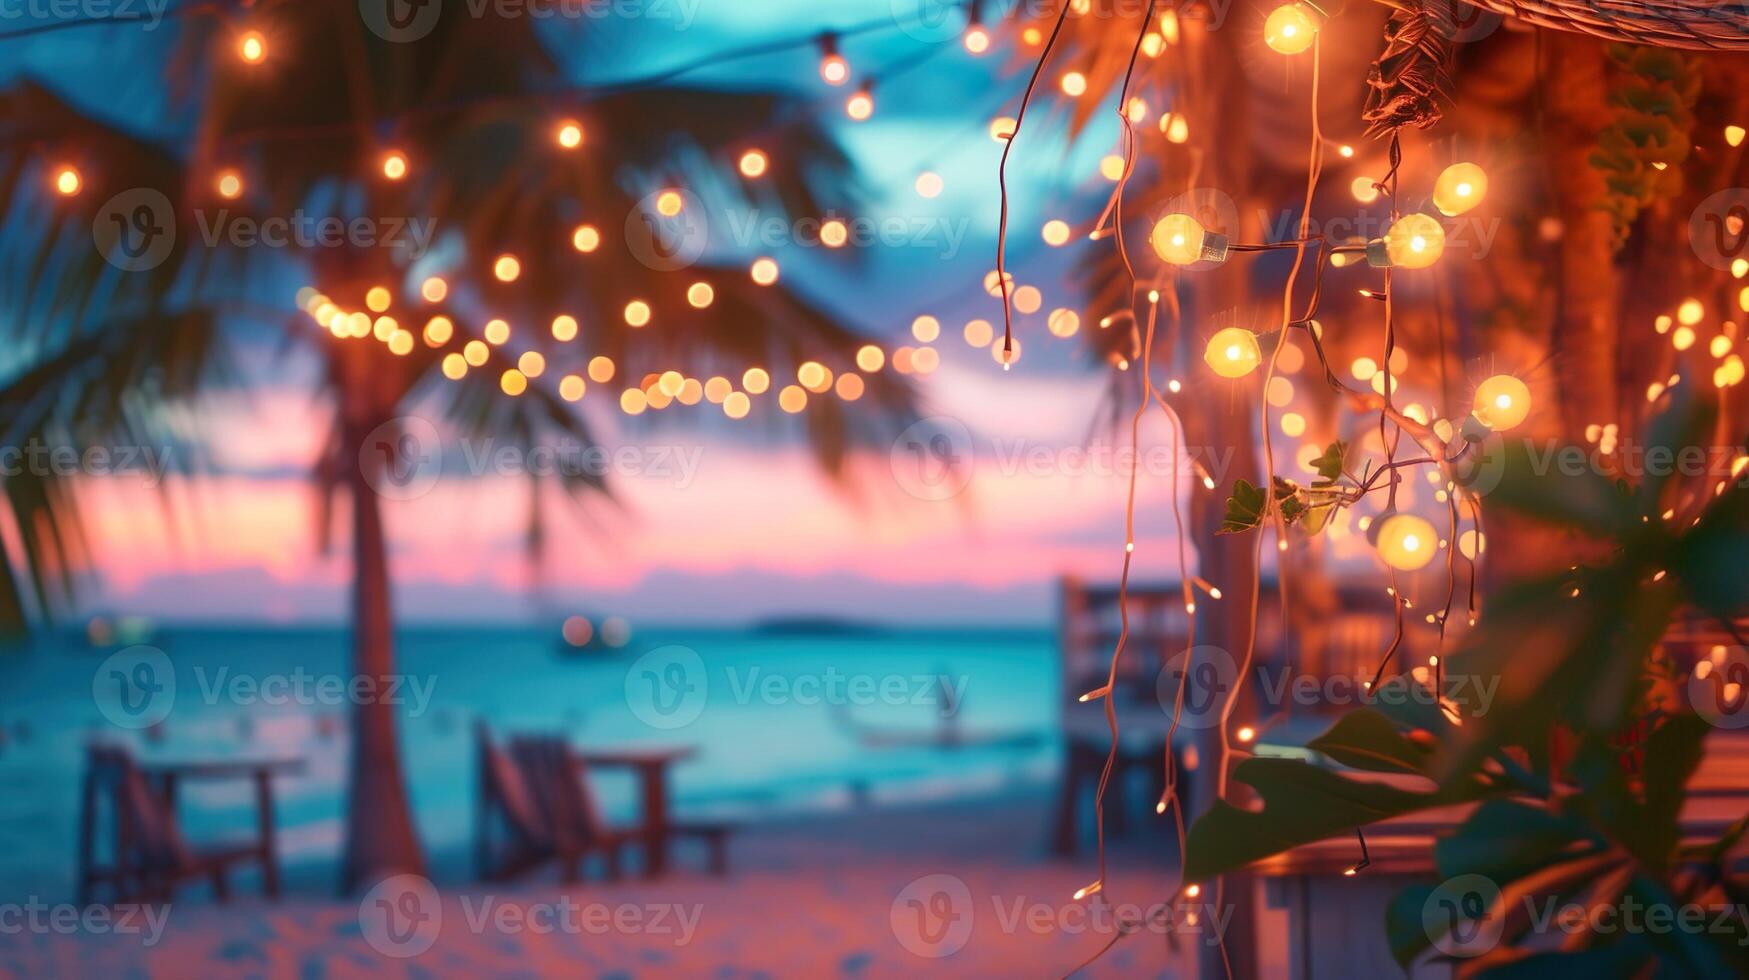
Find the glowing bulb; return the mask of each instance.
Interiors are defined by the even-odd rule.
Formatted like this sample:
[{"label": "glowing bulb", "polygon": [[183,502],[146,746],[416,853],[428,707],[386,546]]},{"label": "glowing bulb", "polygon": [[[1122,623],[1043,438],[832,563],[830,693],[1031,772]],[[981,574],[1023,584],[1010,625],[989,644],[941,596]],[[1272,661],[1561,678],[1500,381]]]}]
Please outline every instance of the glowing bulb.
[{"label": "glowing bulb", "polygon": [[1743,126],[1732,124],[1725,127],[1724,133],[1727,144],[1732,147],[1736,147],[1743,143],[1746,134],[1746,130]]},{"label": "glowing bulb", "polygon": [[489,358],[490,350],[487,344],[479,340],[471,340],[464,345],[462,354],[467,365],[474,367],[483,366]]},{"label": "glowing bulb", "polygon": [[381,313],[386,312],[392,303],[392,295],[386,287],[376,286],[367,290],[365,298],[365,306],[373,312]]},{"label": "glowing bulb", "polygon": [[620,400],[621,409],[625,414],[634,416],[642,414],[648,406],[648,401],[644,392],[636,388],[623,390]]},{"label": "glowing bulb", "polygon": [[779,277],[779,267],[775,260],[768,257],[761,257],[753,262],[750,268],[750,276],[757,285],[769,286],[775,283]]},{"label": "glowing bulb", "polygon": [[1474,163],[1460,162],[1445,168],[1436,180],[1433,195],[1433,203],[1445,215],[1454,216],[1464,213],[1479,204],[1485,195],[1488,187],[1488,179],[1483,169]]},{"label": "glowing bulb", "polygon": [[442,364],[442,371],[445,377],[451,380],[460,380],[467,374],[468,364],[461,354],[452,352],[444,357]]},{"label": "glowing bulb", "polygon": [[821,225],[820,238],[822,244],[829,248],[839,248],[847,243],[849,235],[847,225],[840,219],[830,219]]},{"label": "glowing bulb", "polygon": [[1690,298],[1685,300],[1679,305],[1677,313],[1677,321],[1682,324],[1691,326],[1699,323],[1705,317],[1705,308],[1699,299]]},{"label": "glowing bulb", "polygon": [[940,323],[934,316],[922,315],[914,319],[911,329],[913,337],[921,343],[933,343],[940,336]]},{"label": "glowing bulb", "polygon": [[514,397],[522,394],[528,388],[528,379],[522,372],[516,369],[506,369],[501,376],[501,390],[507,395]]},{"label": "glowing bulb", "polygon": [[984,319],[973,319],[965,324],[963,331],[963,336],[967,344],[973,347],[986,347],[991,344],[994,334],[993,325]]},{"label": "glowing bulb", "polygon": [[1189,215],[1176,213],[1163,217],[1155,224],[1150,237],[1150,242],[1155,252],[1162,260],[1175,265],[1188,265],[1203,259],[1203,248],[1207,235],[1202,225]]},{"label": "glowing bulb", "polygon": [[1425,566],[1435,557],[1437,536],[1430,522],[1414,514],[1394,513],[1377,522],[1375,547],[1381,559],[1390,567],[1404,571],[1413,571]]},{"label": "glowing bulb", "polygon": [[495,318],[487,322],[483,329],[484,338],[489,344],[500,346],[508,341],[511,333],[510,325],[504,320]]},{"label": "glowing bulb", "polygon": [[972,25],[963,36],[963,43],[966,50],[973,55],[980,55],[986,52],[990,45],[990,35],[982,26]]},{"label": "glowing bulb", "polygon": [[398,151],[390,151],[383,156],[381,163],[381,169],[384,176],[390,180],[400,180],[406,176],[409,165],[406,156]]},{"label": "glowing bulb", "polygon": [[1065,308],[1059,308],[1052,311],[1047,320],[1047,328],[1052,335],[1061,338],[1073,337],[1078,330],[1080,323],[1078,314],[1073,310]]},{"label": "glowing bulb", "polygon": [[932,172],[924,172],[917,177],[915,183],[915,191],[922,197],[932,199],[940,195],[943,189],[943,180],[939,175]]},{"label": "glowing bulb", "polygon": [[640,328],[648,324],[651,318],[651,308],[646,302],[639,300],[633,300],[625,306],[623,315],[626,323],[633,328]]},{"label": "glowing bulb", "polygon": [[871,117],[874,107],[873,95],[866,87],[853,95],[846,101],[846,113],[852,120],[863,121]]},{"label": "glowing bulb", "polygon": [[753,367],[744,372],[742,380],[742,385],[746,392],[753,394],[762,394],[769,390],[770,382],[770,376],[763,368]]},{"label": "glowing bulb", "polygon": [[1490,429],[1497,432],[1509,430],[1521,424],[1528,416],[1531,406],[1530,391],[1523,381],[1509,375],[1497,375],[1484,380],[1476,390],[1473,407],[1475,417]]},{"label": "glowing bulb", "polygon": [[415,343],[413,335],[408,331],[396,329],[388,338],[387,345],[390,351],[397,356],[405,356],[413,350]]},{"label": "glowing bulb", "polygon": [[677,191],[670,188],[661,192],[657,197],[656,208],[659,214],[666,217],[674,217],[681,213],[684,207],[684,197]]},{"label": "glowing bulb", "polygon": [[577,402],[584,397],[586,390],[586,383],[581,376],[573,374],[564,377],[561,381],[559,387],[559,395],[568,402]]},{"label": "glowing bulb", "polygon": [[521,268],[519,260],[512,254],[504,254],[497,258],[494,264],[494,275],[499,281],[507,283],[513,282],[520,276]]},{"label": "glowing bulb", "polygon": [[687,297],[689,304],[698,309],[708,308],[714,300],[714,289],[710,284],[703,282],[695,282],[688,288]]},{"label": "glowing bulb", "polygon": [[858,350],[855,360],[858,368],[867,373],[874,373],[879,371],[885,363],[885,353],[876,345],[866,345]]},{"label": "glowing bulb", "polygon": [[1070,71],[1061,76],[1060,85],[1062,92],[1071,97],[1078,97],[1086,92],[1087,84],[1086,76],[1077,71]]},{"label": "glowing bulb", "polygon": [[568,342],[576,338],[579,331],[579,324],[575,318],[568,315],[560,314],[553,319],[550,327],[551,333],[555,340],[561,342]]},{"label": "glowing bulb", "polygon": [[215,184],[216,189],[219,195],[228,200],[234,200],[241,195],[243,188],[243,183],[240,175],[234,170],[225,170],[220,172]]},{"label": "glowing bulb", "polygon": [[1241,726],[1236,733],[1237,739],[1243,743],[1248,743],[1254,740],[1256,736],[1255,729],[1251,726]]},{"label": "glowing bulb", "polygon": [[422,281],[420,293],[423,299],[431,303],[441,302],[447,295],[447,282],[441,277],[432,276]]},{"label": "glowing bulb", "polygon": [[581,145],[584,139],[584,134],[580,124],[572,120],[564,120],[555,131],[555,138],[559,146],[566,149],[574,149]]},{"label": "glowing bulb", "polygon": [[834,52],[826,54],[822,59],[820,65],[820,72],[822,79],[831,85],[837,86],[845,83],[849,77],[849,67],[847,61],[840,55]]},{"label": "glowing bulb", "polygon": [[1067,243],[1071,234],[1071,229],[1066,222],[1054,219],[1046,222],[1042,229],[1043,240],[1052,247],[1059,247]]},{"label": "glowing bulb", "polygon": [[265,58],[267,51],[264,37],[259,31],[249,31],[240,36],[238,47],[239,57],[246,63],[251,65],[260,64]]},{"label": "glowing bulb", "polygon": [[57,192],[63,196],[72,196],[78,193],[82,185],[82,180],[78,171],[69,165],[58,170],[55,179],[55,185]]},{"label": "glowing bulb", "polygon": [[599,383],[604,384],[612,380],[615,374],[615,365],[611,358],[603,355],[598,355],[590,360],[587,369],[590,380]]},{"label": "glowing bulb", "polygon": [[999,143],[1004,142],[1012,138],[1017,129],[1017,120],[1013,117],[1002,116],[992,121],[989,126],[989,133],[992,139]]},{"label": "glowing bulb", "polygon": [[1438,221],[1424,214],[1412,213],[1401,217],[1388,231],[1384,240],[1384,250],[1392,265],[1407,269],[1416,269],[1428,267],[1438,260],[1444,249],[1445,233]]},{"label": "glowing bulb", "polygon": [[746,393],[737,391],[727,394],[721,403],[726,416],[732,419],[742,419],[750,412],[750,398]]},{"label": "glowing bulb", "polygon": [[1307,7],[1299,3],[1289,3],[1275,9],[1267,18],[1264,27],[1264,41],[1272,50],[1285,55],[1298,54],[1310,48],[1314,42],[1319,25]]},{"label": "glowing bulb", "polygon": [[435,316],[429,321],[424,329],[424,338],[427,345],[434,348],[443,346],[452,339],[454,330],[453,324],[447,317]]},{"label": "glowing bulb", "polygon": [[600,232],[591,225],[585,224],[577,227],[574,231],[572,241],[574,249],[581,253],[592,253],[599,247],[601,240]]},{"label": "glowing bulb", "polygon": [[802,388],[795,385],[784,386],[780,392],[778,400],[779,406],[786,414],[797,414],[804,410],[807,404],[807,392]]},{"label": "glowing bulb", "polygon": [[520,356],[518,362],[518,370],[528,378],[540,377],[544,372],[546,364],[544,355],[537,351],[527,351]]},{"label": "glowing bulb", "polygon": [[1257,338],[1251,331],[1237,327],[1230,327],[1218,331],[1210,337],[1205,350],[1204,360],[1216,374],[1222,377],[1234,379],[1246,376],[1256,369],[1261,361],[1261,354]]},{"label": "glowing bulb", "polygon": [[740,158],[739,167],[740,173],[745,177],[751,179],[760,177],[765,174],[768,168],[768,159],[762,151],[753,149],[745,152]]}]

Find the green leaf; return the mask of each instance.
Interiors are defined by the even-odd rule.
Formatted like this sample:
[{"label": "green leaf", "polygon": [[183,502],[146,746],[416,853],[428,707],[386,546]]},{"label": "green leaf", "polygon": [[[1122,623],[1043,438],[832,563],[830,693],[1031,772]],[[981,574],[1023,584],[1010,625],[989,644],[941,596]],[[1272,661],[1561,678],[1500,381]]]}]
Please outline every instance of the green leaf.
[{"label": "green leaf", "polygon": [[1320,456],[1312,462],[1312,467],[1319,475],[1319,479],[1313,482],[1313,487],[1324,487],[1334,485],[1342,475],[1344,458],[1348,447],[1343,441],[1337,440],[1328,445]]},{"label": "green leaf", "polygon": [[1252,787],[1263,800],[1262,810],[1245,810],[1220,799],[1193,824],[1188,833],[1184,876],[1195,882],[1238,870],[1256,861],[1308,843],[1350,833],[1368,824],[1421,810],[1471,801],[1491,795],[1496,791],[1472,780],[1459,781],[1451,787],[1427,792],[1402,790],[1382,782],[1355,780],[1297,759],[1254,757],[1242,761],[1234,768],[1233,778]]},{"label": "green leaf", "polygon": [[1347,713],[1329,730],[1308,743],[1308,747],[1329,756],[1344,765],[1369,771],[1424,774],[1431,750],[1417,744],[1401,733],[1393,722],[1383,714],[1369,708],[1361,708]]},{"label": "green leaf", "polygon": [[1238,479],[1226,503],[1226,514],[1217,534],[1241,533],[1256,528],[1261,524],[1265,503],[1265,495],[1263,489],[1243,479]]}]

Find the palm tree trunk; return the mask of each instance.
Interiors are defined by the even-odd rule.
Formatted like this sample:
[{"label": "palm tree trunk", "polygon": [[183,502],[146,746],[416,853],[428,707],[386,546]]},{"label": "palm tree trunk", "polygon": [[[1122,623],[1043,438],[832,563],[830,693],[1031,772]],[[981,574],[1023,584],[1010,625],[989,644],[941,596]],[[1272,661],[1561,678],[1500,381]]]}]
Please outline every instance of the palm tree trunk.
[{"label": "palm tree trunk", "polygon": [[[343,893],[355,893],[394,873],[424,874],[425,861],[414,826],[399,749],[397,707],[378,698],[364,698],[354,705],[352,754],[346,812],[346,838],[341,885]],[[378,692],[395,669],[389,570],[380,501],[365,467],[383,465],[379,455],[361,452],[367,437],[376,427],[370,414],[360,419],[349,407],[343,427],[344,456],[353,512],[353,554],[354,676],[375,678]]]},{"label": "palm tree trunk", "polygon": [[1602,174],[1590,164],[1600,131],[1611,122],[1604,44],[1588,37],[1551,30],[1542,37],[1548,52],[1547,75],[1556,82],[1546,87],[1545,126],[1548,132],[1550,181],[1564,233],[1559,262],[1559,304],[1553,337],[1554,357],[1565,435],[1570,439],[1580,439],[1587,426],[1617,419],[1615,355],[1619,300],[1612,217],[1599,206],[1605,190]]}]

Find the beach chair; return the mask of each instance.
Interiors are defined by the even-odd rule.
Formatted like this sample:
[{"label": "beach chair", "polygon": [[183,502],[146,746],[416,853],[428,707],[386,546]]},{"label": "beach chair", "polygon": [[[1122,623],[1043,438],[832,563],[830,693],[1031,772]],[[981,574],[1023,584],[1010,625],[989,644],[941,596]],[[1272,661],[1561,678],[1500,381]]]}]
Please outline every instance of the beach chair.
[{"label": "beach chair", "polygon": [[[485,880],[510,880],[552,860],[558,863],[562,879],[569,884],[581,878],[584,860],[599,855],[610,881],[622,873],[624,852],[630,845],[642,845],[645,875],[653,877],[664,872],[669,841],[679,838],[699,839],[707,846],[711,874],[725,874],[727,839],[733,827],[722,823],[675,822],[668,819],[665,780],[666,767],[687,753],[665,752],[595,754],[579,753],[561,736],[518,736],[501,746],[483,723],[477,727],[479,796],[475,835],[476,866]],[[590,789],[589,767],[626,766],[638,771],[643,788],[644,811],[639,826],[610,826],[602,816]]]},{"label": "beach chair", "polygon": [[[277,898],[280,886],[271,777],[301,770],[300,760],[244,761],[141,765],[125,747],[103,744],[89,745],[82,795],[78,864],[78,892],[81,905],[90,902],[99,886],[109,885],[113,903],[147,900],[168,901],[178,887],[192,880],[207,880],[219,902],[228,898],[230,869],[249,862],[260,866],[265,895]],[[250,779],[256,786],[257,828],[255,838],[226,844],[193,846],[183,838],[177,817],[176,790],[182,780]],[[96,850],[100,809],[107,813],[114,830],[107,864],[100,864]]]}]

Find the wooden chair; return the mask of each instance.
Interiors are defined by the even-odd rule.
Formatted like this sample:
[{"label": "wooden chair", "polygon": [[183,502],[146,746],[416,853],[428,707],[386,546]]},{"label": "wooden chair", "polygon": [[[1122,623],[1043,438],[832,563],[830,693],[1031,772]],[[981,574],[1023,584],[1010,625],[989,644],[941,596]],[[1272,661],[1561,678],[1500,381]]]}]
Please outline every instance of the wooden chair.
[{"label": "wooden chair", "polygon": [[[271,777],[302,770],[302,760],[249,761],[140,765],[125,747],[97,743],[88,747],[86,772],[83,783],[78,862],[78,892],[81,905],[90,902],[98,886],[110,885],[112,901],[169,900],[177,887],[191,880],[208,880],[220,902],[229,897],[229,869],[250,861],[261,867],[264,894],[277,898],[280,886]],[[180,781],[238,779],[251,779],[256,787],[257,831],[254,839],[222,845],[192,846],[183,838],[177,817],[176,792]],[[108,864],[99,864],[96,849],[100,807],[106,807],[114,830]]]},{"label": "wooden chair", "polygon": [[[585,859],[599,854],[610,881],[621,875],[623,851],[630,845],[642,844],[646,877],[656,877],[665,871],[668,845],[675,838],[697,838],[706,844],[711,874],[726,874],[727,839],[733,828],[726,823],[672,822],[667,814],[666,769],[689,751],[589,754],[576,752],[561,736],[518,736],[506,747],[498,744],[484,724],[477,727],[479,792],[475,839],[476,864],[482,879],[503,880],[519,876],[549,861],[557,861],[564,882],[579,880]],[[589,785],[588,770],[591,766],[631,768],[638,773],[643,791],[642,823],[631,827],[609,825],[601,815]]]}]

